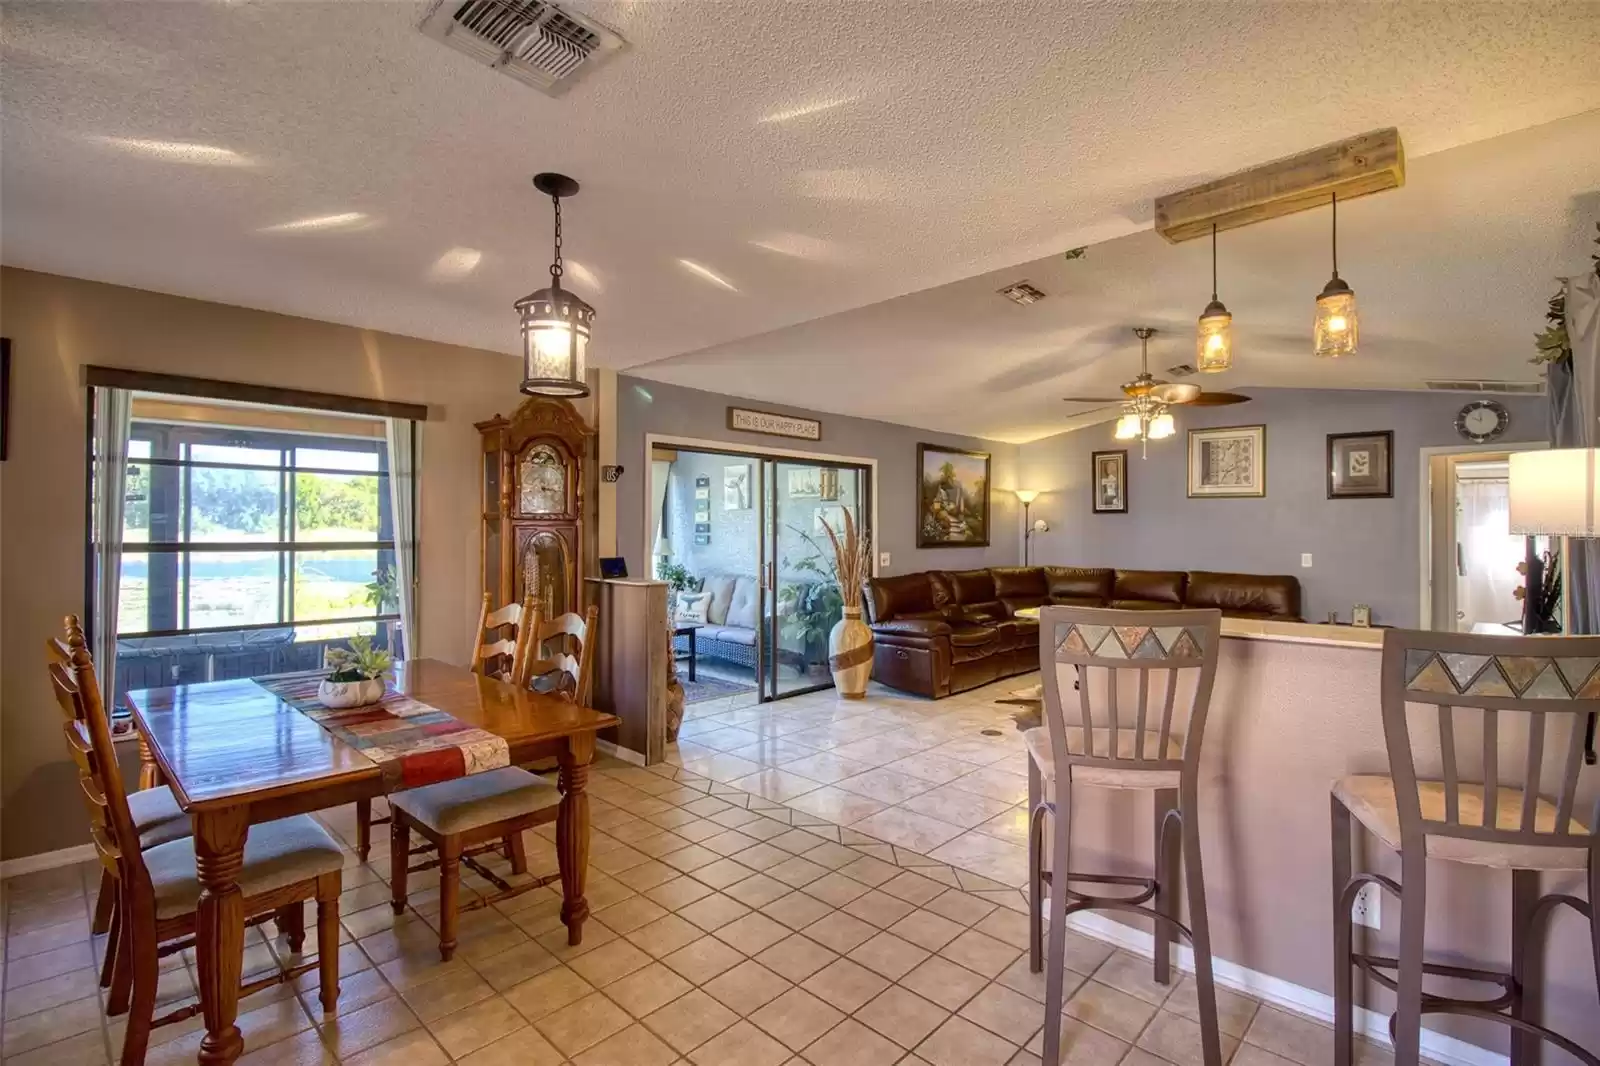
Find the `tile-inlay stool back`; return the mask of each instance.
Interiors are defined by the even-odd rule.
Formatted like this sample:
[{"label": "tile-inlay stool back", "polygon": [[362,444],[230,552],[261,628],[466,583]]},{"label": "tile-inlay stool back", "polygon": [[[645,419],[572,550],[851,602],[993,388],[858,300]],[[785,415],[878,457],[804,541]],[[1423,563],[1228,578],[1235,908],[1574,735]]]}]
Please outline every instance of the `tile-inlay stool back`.
[{"label": "tile-inlay stool back", "polygon": [[[1546,1040],[1591,1066],[1600,1066],[1599,1056],[1540,1026],[1543,939],[1552,910],[1567,904],[1587,917],[1600,991],[1600,806],[1583,810],[1579,790],[1587,718],[1600,710],[1600,637],[1518,637],[1393,630],[1384,634],[1381,709],[1390,773],[1345,777],[1334,784],[1332,804],[1336,1065],[1351,1062],[1354,969],[1359,968],[1398,992],[1393,1028],[1397,1066],[1418,1063],[1422,1012],[1495,1017],[1513,1028],[1512,1066],[1529,1066]],[[1429,964],[1423,960],[1426,862],[1430,859],[1512,870],[1511,971]],[[1370,881],[1401,897],[1400,948],[1398,960],[1354,952],[1350,909],[1357,891]],[[1402,881],[1352,871],[1352,818],[1401,858]],[[1459,1000],[1421,991],[1424,973],[1499,985],[1497,999]],[[1558,893],[1540,897],[1539,874],[1557,871],[1587,874],[1589,901]]]},{"label": "tile-inlay stool back", "polygon": [[[1170,948],[1178,934],[1192,941],[1205,1066],[1220,1066],[1222,1059],[1197,821],[1199,757],[1219,653],[1220,610],[1117,610],[1054,606],[1042,608],[1039,622],[1044,727],[1023,734],[1030,759],[1030,960],[1035,971],[1046,968],[1045,1019],[1054,1019],[1061,1008],[1065,963],[1065,917],[1083,909],[1123,910],[1154,919],[1156,940],[1155,980],[1170,982]],[[1156,867],[1153,878],[1069,873],[1072,790],[1079,786],[1153,791]],[[1060,1063],[1060,1027],[1046,1023],[1043,1062],[1048,1066]],[[1189,924],[1179,919],[1176,889],[1181,864],[1189,903]],[[1068,882],[1120,886],[1114,894],[1092,894],[1071,889]],[[1042,951],[1044,895],[1049,884],[1049,952]],[[1044,834],[1049,823],[1051,871],[1044,871]]]}]

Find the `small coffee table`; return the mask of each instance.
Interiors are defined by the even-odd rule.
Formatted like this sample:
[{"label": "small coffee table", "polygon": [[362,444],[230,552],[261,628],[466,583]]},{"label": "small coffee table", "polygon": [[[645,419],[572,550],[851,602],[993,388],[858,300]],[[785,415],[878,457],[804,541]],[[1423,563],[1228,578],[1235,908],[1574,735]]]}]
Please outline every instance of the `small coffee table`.
[{"label": "small coffee table", "polygon": [[696,680],[696,661],[697,657],[696,638],[696,631],[701,627],[697,624],[675,625],[673,636],[686,636],[688,644],[687,656],[674,653],[675,659],[680,661],[686,658],[688,663],[688,678],[691,682]]}]

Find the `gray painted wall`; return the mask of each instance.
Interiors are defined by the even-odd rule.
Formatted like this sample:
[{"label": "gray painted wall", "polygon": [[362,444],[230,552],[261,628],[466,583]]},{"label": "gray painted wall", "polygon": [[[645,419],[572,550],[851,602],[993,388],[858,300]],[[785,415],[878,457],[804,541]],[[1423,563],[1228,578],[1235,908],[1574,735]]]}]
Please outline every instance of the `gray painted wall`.
[{"label": "gray painted wall", "polygon": [[[879,569],[885,574],[1017,564],[1020,559],[1020,505],[1009,490],[1017,486],[1018,446],[1010,444],[736,398],[623,375],[618,378],[618,461],[626,469],[618,488],[618,545],[633,574],[647,573],[653,535],[646,541],[646,494],[650,466],[645,451],[645,434],[715,441],[746,450],[781,449],[878,459],[878,528],[875,532],[876,550],[890,552],[891,564]],[[916,455],[919,441],[991,452],[991,544],[986,548],[916,549],[915,515],[917,484]],[[727,429],[727,409],[731,404],[821,420],[822,441],[815,443]],[[717,536],[721,491],[720,472],[713,476],[713,538]]]},{"label": "gray painted wall", "polygon": [[[1302,583],[1306,619],[1319,621],[1335,609],[1348,622],[1353,603],[1369,603],[1376,623],[1413,627],[1419,622],[1420,448],[1468,443],[1454,432],[1454,415],[1472,397],[1450,393],[1251,389],[1252,403],[1222,408],[1177,408],[1178,435],[1149,445],[1149,458],[1140,460],[1137,442],[1129,448],[1129,514],[1097,516],[1090,511],[1090,454],[1127,446],[1112,440],[1110,423],[1021,445],[1021,484],[1044,493],[1032,506],[1033,517],[1049,520],[1052,530],[1034,538],[1031,559],[1037,563],[1160,569],[1196,569],[1296,575]],[[1257,499],[1187,499],[1186,432],[1191,428],[1265,423],[1267,496]],[[1329,501],[1326,496],[1326,434],[1394,430],[1394,498]],[[1548,434],[1544,397],[1500,397],[1513,418],[1505,442],[1543,441]],[[1313,554],[1313,568],[1301,568],[1301,553]]]}]

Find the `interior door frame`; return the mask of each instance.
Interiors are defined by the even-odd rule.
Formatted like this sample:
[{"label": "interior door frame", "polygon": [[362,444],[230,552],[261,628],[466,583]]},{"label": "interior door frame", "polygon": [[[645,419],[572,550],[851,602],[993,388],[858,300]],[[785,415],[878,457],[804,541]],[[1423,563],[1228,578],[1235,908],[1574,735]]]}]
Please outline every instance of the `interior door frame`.
[{"label": "interior door frame", "polygon": [[[779,447],[755,446],[741,442],[646,432],[644,443],[644,469],[652,471],[650,459],[656,446],[752,459],[758,466],[752,506],[762,508],[764,460],[820,462],[830,465],[863,467],[867,470],[870,526],[875,535],[879,530],[879,459]],[[763,628],[767,627],[765,564],[766,531],[764,521],[758,521],[758,621]],[[642,478],[640,532],[644,559],[648,559],[654,542],[649,528],[652,475]],[[762,650],[767,641],[764,631],[756,649],[756,690],[761,703],[771,700],[766,688],[766,670]],[[871,575],[879,575],[882,543],[875,539],[871,563]],[[802,694],[797,691],[784,696]]]},{"label": "interior door frame", "polygon": [[1435,536],[1434,487],[1432,472],[1433,460],[1444,457],[1517,452],[1549,449],[1548,441],[1498,441],[1476,444],[1464,441],[1458,444],[1426,447],[1419,449],[1419,560],[1419,628],[1426,630],[1434,628],[1434,609],[1433,580],[1436,562],[1434,547]]}]

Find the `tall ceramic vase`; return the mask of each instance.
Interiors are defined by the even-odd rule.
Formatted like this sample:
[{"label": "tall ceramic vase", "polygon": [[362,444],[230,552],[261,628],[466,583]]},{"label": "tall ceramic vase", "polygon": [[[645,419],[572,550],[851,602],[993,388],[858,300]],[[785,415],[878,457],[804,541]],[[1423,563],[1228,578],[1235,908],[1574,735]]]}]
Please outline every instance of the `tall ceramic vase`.
[{"label": "tall ceramic vase", "polygon": [[843,609],[843,616],[832,628],[829,638],[829,666],[839,696],[848,699],[864,699],[873,664],[873,634],[870,628],[861,621],[861,608],[847,608]]}]

